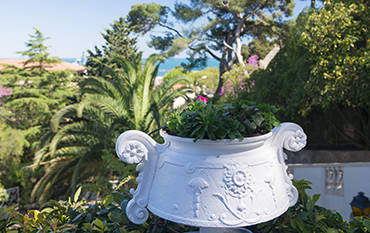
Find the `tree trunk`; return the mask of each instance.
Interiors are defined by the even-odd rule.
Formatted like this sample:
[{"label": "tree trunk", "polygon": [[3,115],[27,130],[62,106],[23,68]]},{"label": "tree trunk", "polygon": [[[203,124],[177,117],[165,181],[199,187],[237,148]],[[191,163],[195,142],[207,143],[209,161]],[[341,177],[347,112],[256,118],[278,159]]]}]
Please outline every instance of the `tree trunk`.
[{"label": "tree trunk", "polygon": [[243,58],[241,54],[241,48],[242,46],[240,37],[242,29],[244,25],[243,20],[241,13],[239,13],[238,15],[237,13],[238,21],[238,25],[235,32],[235,37],[236,47],[235,52],[238,63],[242,65],[240,66],[245,66]]}]

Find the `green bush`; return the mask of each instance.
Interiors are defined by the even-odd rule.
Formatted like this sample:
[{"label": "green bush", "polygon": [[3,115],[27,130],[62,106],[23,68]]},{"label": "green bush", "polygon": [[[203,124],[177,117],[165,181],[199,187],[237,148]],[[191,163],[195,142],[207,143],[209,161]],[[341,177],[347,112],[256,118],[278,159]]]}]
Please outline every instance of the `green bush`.
[{"label": "green bush", "polygon": [[231,103],[239,99],[249,99],[248,94],[253,86],[254,85],[254,81],[250,79],[248,74],[251,74],[254,70],[253,65],[240,66],[239,64],[235,64],[231,70],[226,72],[222,75],[223,81],[223,87],[220,93],[221,97],[218,102],[221,103]]},{"label": "green bush", "polygon": [[188,75],[194,80],[194,85],[198,86],[200,87],[202,92],[214,92],[216,91],[219,79],[219,70],[216,66],[212,68],[207,68],[201,71],[192,72]]},{"label": "green bush", "polygon": [[[173,223],[150,214],[148,221],[143,224],[139,225],[132,224],[128,219],[125,212],[128,201],[131,197],[127,192],[120,193],[114,192],[108,195],[103,199],[92,204],[87,204],[85,200],[79,200],[81,189],[79,189],[74,196],[73,202],[70,197],[68,201],[57,201],[51,200],[43,205],[39,210],[29,210],[25,215],[16,210],[16,206],[4,207],[0,208],[0,232],[25,232],[29,233],[38,232],[114,232],[127,233],[156,232],[185,232],[197,230],[196,228]],[[299,198],[297,203],[286,211],[283,215],[268,222],[248,227],[253,233],[298,233],[324,232],[331,233],[362,233],[369,232],[370,226],[370,219],[367,217],[356,217],[347,222],[343,220],[340,214],[316,205],[319,195],[315,195],[311,197],[306,194],[305,190],[310,188],[310,182],[303,180],[293,181],[299,192]]]}]

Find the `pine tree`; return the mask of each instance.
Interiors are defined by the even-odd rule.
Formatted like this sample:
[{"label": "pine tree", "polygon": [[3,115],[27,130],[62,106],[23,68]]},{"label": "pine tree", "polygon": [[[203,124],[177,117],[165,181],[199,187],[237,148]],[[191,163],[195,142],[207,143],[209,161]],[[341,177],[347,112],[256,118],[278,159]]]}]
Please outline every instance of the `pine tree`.
[{"label": "pine tree", "polygon": [[104,67],[108,66],[116,71],[120,68],[118,64],[114,63],[108,64],[109,60],[114,56],[121,56],[127,59],[134,60],[139,60],[139,55],[137,45],[137,36],[131,37],[134,29],[129,27],[129,24],[124,21],[127,20],[121,17],[118,21],[114,21],[114,23],[110,25],[113,29],[105,29],[105,33],[101,33],[105,40],[105,45],[102,46],[102,51],[95,45],[95,53],[89,50],[87,52],[89,53],[88,60],[86,66],[87,74],[91,76],[102,76],[102,72]]},{"label": "pine tree", "polygon": [[53,57],[49,58],[50,53],[47,52],[47,48],[44,44],[45,39],[46,40],[50,38],[48,37],[44,37],[43,35],[38,29],[34,28],[35,32],[35,35],[29,35],[32,39],[25,43],[28,48],[29,46],[29,50],[22,52],[16,52],[22,54],[22,56],[28,56],[29,58],[24,64],[25,68],[29,63],[31,65],[31,69],[45,70],[45,68],[54,63],[59,63],[60,59],[56,57]]},{"label": "pine tree", "polygon": [[[147,3],[133,5],[129,13],[128,22],[131,22],[135,27],[136,32],[143,34],[153,30],[157,25],[166,28],[167,32],[165,35],[153,36],[149,45],[169,56],[173,56],[185,50],[188,52],[190,64],[184,68],[191,68],[195,66],[204,65],[207,57],[211,57],[220,62],[219,70],[220,74],[219,84],[216,91],[216,95],[220,93],[222,85],[222,74],[232,68],[235,60],[243,67],[245,58],[241,55],[241,39],[246,37],[253,38],[260,37],[272,39],[279,36],[280,28],[284,25],[283,16],[292,16],[294,4],[293,0],[268,0],[264,1],[254,0],[245,1],[245,0],[224,1],[214,0],[190,0],[190,5],[175,2],[174,10],[156,3],[145,4]],[[181,30],[172,22],[168,20],[168,12],[172,12],[174,17],[178,20],[184,23],[191,24],[188,28]],[[206,23],[202,23],[202,27],[195,27],[195,22],[199,19],[207,19]]]}]

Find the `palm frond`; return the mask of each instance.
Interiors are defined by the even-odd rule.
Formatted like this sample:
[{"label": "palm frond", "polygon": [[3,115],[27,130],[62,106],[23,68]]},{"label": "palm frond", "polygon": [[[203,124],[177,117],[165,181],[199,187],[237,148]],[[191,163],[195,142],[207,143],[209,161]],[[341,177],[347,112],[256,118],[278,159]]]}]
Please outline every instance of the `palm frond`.
[{"label": "palm frond", "polygon": [[74,105],[69,105],[60,110],[55,114],[52,116],[50,127],[52,132],[56,132],[59,126],[62,119],[65,118],[72,117],[76,116],[77,110],[77,104],[72,104]]}]

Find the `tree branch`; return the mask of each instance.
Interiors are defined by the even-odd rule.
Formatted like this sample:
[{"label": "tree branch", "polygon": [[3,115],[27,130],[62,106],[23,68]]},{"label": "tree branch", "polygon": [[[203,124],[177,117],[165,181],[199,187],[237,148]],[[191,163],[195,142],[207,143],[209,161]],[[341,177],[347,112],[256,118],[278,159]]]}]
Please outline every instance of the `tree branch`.
[{"label": "tree branch", "polygon": [[227,44],[225,40],[223,40],[223,44],[228,48],[231,50],[233,50],[235,53],[235,49],[234,48]]},{"label": "tree branch", "polygon": [[180,37],[184,38],[180,33],[179,31],[166,25],[161,22],[159,22],[159,25],[173,31],[177,33],[176,34]]},{"label": "tree branch", "polygon": [[257,19],[259,21],[263,23],[263,24],[267,26],[271,25],[262,19],[254,12],[253,14]]}]

